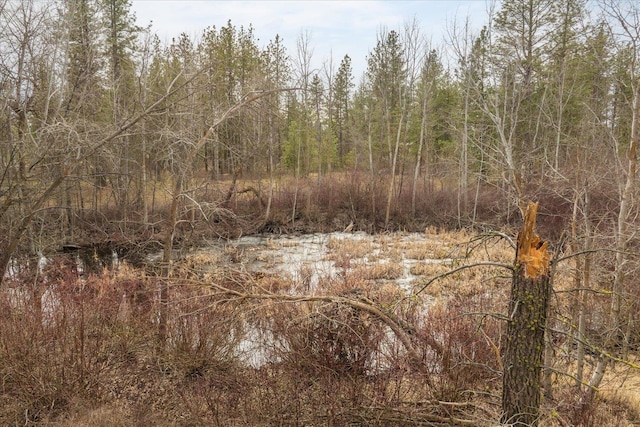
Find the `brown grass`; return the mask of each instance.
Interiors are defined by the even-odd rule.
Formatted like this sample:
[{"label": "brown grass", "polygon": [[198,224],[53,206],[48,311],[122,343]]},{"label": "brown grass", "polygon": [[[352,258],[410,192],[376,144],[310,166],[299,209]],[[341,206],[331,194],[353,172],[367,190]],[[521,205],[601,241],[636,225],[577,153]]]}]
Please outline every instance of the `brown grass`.
[{"label": "brown grass", "polygon": [[[435,277],[455,267],[484,260],[512,263],[513,251],[503,239],[479,240],[464,232],[441,233],[442,241],[429,229],[424,243],[409,235],[355,236],[329,239],[329,256],[341,269],[335,278],[322,277],[315,292],[370,303],[412,326],[410,337],[423,359],[423,370],[415,366],[388,328],[377,318],[343,303],[321,301],[292,303],[248,298],[243,294],[288,295],[300,291],[297,277],[274,273],[247,273],[241,266],[258,255],[231,249],[210,254],[193,252],[175,270],[169,283],[170,305],[161,307],[157,295],[161,279],[125,265],[98,275],[79,275],[69,258],[56,258],[39,277],[25,275],[24,280],[0,291],[0,425],[95,425],[99,426],[174,425],[435,425],[437,417],[463,419],[474,425],[492,425],[499,418],[500,370],[505,324],[491,313],[505,314],[510,279],[504,270],[493,266],[464,270],[435,281],[417,295],[410,295]],[[580,396],[566,377],[556,376],[553,399],[544,402],[541,425],[637,425],[640,419],[638,370],[618,363],[611,368],[598,398],[578,414],[574,408]],[[401,289],[394,281],[405,274],[401,260],[411,260],[411,273],[418,276],[409,289]],[[572,268],[562,267],[557,276],[558,289],[570,290]],[[160,343],[158,332],[158,313],[166,308],[169,335]],[[575,368],[561,356],[563,343],[559,341],[554,368],[571,372]],[[553,310],[568,311],[570,292],[556,294]],[[263,362],[257,367],[248,366],[241,357],[259,354]],[[275,240],[267,245],[276,250],[281,244]],[[248,337],[256,346],[245,347]],[[221,286],[237,293],[221,292]]]}]

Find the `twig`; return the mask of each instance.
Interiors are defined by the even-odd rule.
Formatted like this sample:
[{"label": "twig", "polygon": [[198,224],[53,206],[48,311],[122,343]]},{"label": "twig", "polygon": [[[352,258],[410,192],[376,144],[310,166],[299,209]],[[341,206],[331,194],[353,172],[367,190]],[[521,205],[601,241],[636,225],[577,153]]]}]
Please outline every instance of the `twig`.
[{"label": "twig", "polygon": [[491,266],[503,268],[507,269],[513,272],[514,268],[508,264],[497,262],[487,261],[464,265],[440,274],[432,278],[425,284],[416,292],[411,296],[405,298],[411,298],[416,296],[423,292],[426,288],[434,282],[441,279],[465,269],[473,268],[483,266]]}]

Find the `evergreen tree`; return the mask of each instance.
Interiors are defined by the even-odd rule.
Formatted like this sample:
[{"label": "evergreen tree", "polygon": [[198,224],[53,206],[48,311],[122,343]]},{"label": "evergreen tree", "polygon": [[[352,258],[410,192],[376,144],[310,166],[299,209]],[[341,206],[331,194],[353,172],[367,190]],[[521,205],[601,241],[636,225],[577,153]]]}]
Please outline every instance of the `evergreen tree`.
[{"label": "evergreen tree", "polygon": [[68,66],[66,71],[67,87],[64,111],[65,116],[73,114],[82,117],[94,117],[99,110],[102,94],[100,93],[103,86],[99,74],[103,65],[97,42],[99,29],[98,14],[98,6],[93,0],[68,0],[67,5],[68,10],[69,34]]},{"label": "evergreen tree", "polygon": [[[367,59],[367,68],[366,73],[371,93],[373,110],[369,118],[372,122],[372,131],[377,133],[374,136],[375,148],[380,152],[385,153],[388,158],[388,166],[392,167],[393,157],[392,141],[395,136],[393,130],[397,128],[400,109],[401,96],[406,77],[406,66],[399,34],[395,30],[380,33],[376,46]],[[380,146],[383,141],[386,142],[386,147]]]},{"label": "evergreen tree", "polygon": [[344,164],[346,154],[352,149],[349,132],[349,113],[351,106],[351,92],[354,87],[351,62],[349,55],[345,55],[341,62],[337,72],[333,87],[334,105],[332,121],[334,124],[337,141],[337,153],[340,164]]},{"label": "evergreen tree", "polygon": [[[110,114],[113,124],[117,126],[127,117],[134,113],[137,105],[135,91],[135,70],[133,57],[136,47],[135,42],[141,30],[135,23],[135,16],[131,11],[131,5],[130,0],[101,0],[105,35],[105,49],[106,59],[109,66],[108,74],[109,78],[109,100],[104,104],[110,106]],[[131,137],[123,136],[120,143],[114,146],[115,150],[105,159],[98,160],[97,168],[101,168],[103,163],[110,164],[111,172],[107,175],[112,183],[118,206],[123,220],[127,218],[129,206],[129,194],[132,178],[131,172],[134,167]]]}]

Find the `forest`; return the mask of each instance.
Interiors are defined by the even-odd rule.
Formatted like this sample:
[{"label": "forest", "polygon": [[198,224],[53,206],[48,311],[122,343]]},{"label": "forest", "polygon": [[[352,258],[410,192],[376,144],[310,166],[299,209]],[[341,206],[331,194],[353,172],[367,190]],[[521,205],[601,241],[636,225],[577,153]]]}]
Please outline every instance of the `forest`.
[{"label": "forest", "polygon": [[[196,37],[182,33],[163,43],[152,26],[140,27],[129,0],[0,0],[0,379],[0,424],[32,426],[220,425],[339,426],[465,425],[626,426],[640,425],[640,209],[636,167],[640,120],[640,4],[615,0],[505,0],[487,4],[487,20],[481,30],[473,32],[467,19],[453,20],[440,43],[414,19],[397,28],[380,28],[372,51],[353,52],[314,68],[313,39],[302,31],[292,52],[277,33],[262,45],[251,27],[236,26],[232,21],[211,24]],[[333,274],[250,269],[254,263],[276,264],[238,243],[242,237],[259,236],[269,250],[299,244],[282,238],[321,235]],[[248,341],[260,342],[260,363],[246,363]],[[363,75],[353,75],[352,58],[367,58]],[[399,285],[404,262],[410,262],[411,284]],[[200,251],[219,244],[219,253]]]}]

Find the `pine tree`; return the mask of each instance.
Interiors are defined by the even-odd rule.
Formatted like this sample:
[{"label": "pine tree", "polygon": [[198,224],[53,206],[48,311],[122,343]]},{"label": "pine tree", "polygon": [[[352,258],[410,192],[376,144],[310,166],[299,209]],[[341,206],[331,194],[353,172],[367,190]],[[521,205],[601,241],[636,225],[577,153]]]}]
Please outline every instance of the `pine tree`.
[{"label": "pine tree", "polygon": [[[137,97],[135,93],[135,70],[133,57],[136,47],[135,42],[141,30],[135,23],[135,16],[131,11],[131,5],[130,0],[101,0],[105,35],[105,56],[109,67],[108,72],[109,80],[108,84],[109,92],[109,98],[105,105],[109,105],[113,125],[117,126],[135,111]],[[115,146],[116,152],[112,154],[110,161],[113,174],[109,174],[114,188],[121,217],[126,222],[129,206],[129,194],[132,177],[131,172],[135,168],[132,164],[131,139],[127,136],[123,136],[120,144]],[[101,168],[105,158],[99,160],[95,168]]]},{"label": "pine tree", "polygon": [[406,66],[399,34],[394,30],[380,34],[376,46],[367,59],[368,64],[366,74],[369,84],[374,109],[370,117],[374,129],[378,134],[375,140],[386,141],[386,150],[382,146],[377,149],[385,153],[388,158],[388,167],[392,168],[393,158],[392,142],[395,135],[393,129],[397,129],[400,110],[401,96],[406,77]]},{"label": "pine tree", "polygon": [[74,115],[82,117],[94,117],[99,110],[102,95],[100,91],[102,84],[99,74],[103,65],[97,42],[98,38],[98,15],[97,4],[91,0],[68,0],[69,44],[68,56],[69,60],[66,72],[67,87],[64,111],[65,116]]},{"label": "pine tree", "polygon": [[337,72],[333,87],[334,105],[332,122],[334,123],[337,142],[337,153],[340,164],[344,164],[346,155],[352,150],[349,132],[349,123],[351,103],[351,93],[354,87],[351,62],[349,55],[345,55],[341,62]]}]

